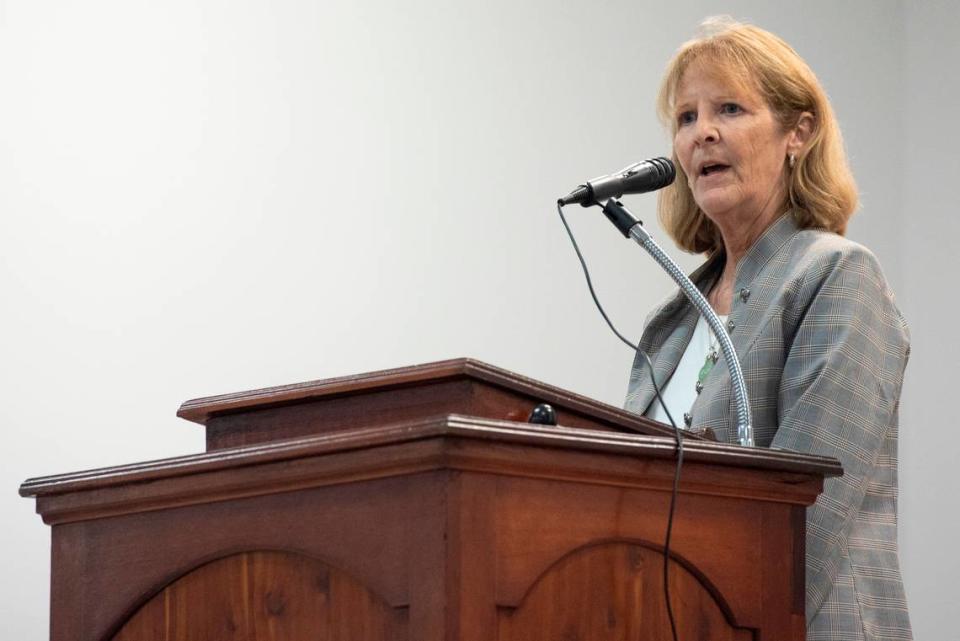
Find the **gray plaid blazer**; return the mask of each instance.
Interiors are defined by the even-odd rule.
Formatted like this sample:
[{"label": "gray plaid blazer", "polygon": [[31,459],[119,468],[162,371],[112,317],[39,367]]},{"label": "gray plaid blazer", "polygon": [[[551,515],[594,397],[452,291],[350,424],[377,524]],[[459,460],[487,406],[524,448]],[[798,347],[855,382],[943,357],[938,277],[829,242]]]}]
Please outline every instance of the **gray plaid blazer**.
[{"label": "gray plaid blazer", "polygon": [[[826,481],[824,492],[807,513],[806,613],[808,641],[911,640],[912,636],[899,567],[896,529],[898,408],[904,371],[909,353],[909,333],[874,255],[869,250],[838,235],[816,230],[798,230],[791,215],[782,216],[751,248],[738,266],[730,321],[731,337],[741,361],[749,395],[757,445],[835,457],[843,464],[844,476]],[[640,345],[651,357],[659,384],[669,381],[693,333],[698,313],[678,291],[649,315]],[[691,431],[712,430],[721,441],[736,442],[735,413],[726,363],[718,363],[709,373],[691,411]],[[625,408],[638,413],[646,412],[655,395],[645,364],[636,359],[631,374]],[[715,254],[691,278],[706,293],[719,276],[724,256]]]}]

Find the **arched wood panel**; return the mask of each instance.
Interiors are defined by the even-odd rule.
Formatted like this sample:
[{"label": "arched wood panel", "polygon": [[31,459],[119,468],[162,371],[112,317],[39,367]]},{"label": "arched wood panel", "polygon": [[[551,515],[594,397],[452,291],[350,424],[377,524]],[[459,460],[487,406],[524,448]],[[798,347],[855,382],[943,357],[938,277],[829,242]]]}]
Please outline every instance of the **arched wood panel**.
[{"label": "arched wood panel", "polygon": [[[624,543],[607,543],[581,549],[562,559],[540,577],[517,608],[501,609],[499,613],[499,641],[671,641],[671,636],[662,583],[663,553],[640,545]],[[670,589],[679,638],[700,641],[750,641],[755,638],[751,631],[732,627],[711,593],[694,575],[679,563],[670,562]],[[556,604],[566,604],[559,610]]]},{"label": "arched wood panel", "polygon": [[114,641],[338,641],[390,641],[407,639],[406,608],[393,608],[348,575],[317,560],[294,553],[257,551],[232,555],[199,567],[172,583],[137,610],[114,637]]}]

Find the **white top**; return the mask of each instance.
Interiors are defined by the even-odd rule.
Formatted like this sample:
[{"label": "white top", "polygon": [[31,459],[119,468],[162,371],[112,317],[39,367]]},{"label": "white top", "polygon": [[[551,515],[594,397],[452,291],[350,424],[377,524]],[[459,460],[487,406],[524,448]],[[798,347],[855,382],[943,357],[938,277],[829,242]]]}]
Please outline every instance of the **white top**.
[{"label": "white top", "polygon": [[[719,352],[719,342],[713,334],[703,316],[699,316],[693,335],[673,375],[661,389],[661,394],[678,427],[684,427],[683,416],[689,411],[697,397],[696,385],[700,371],[704,365],[707,355],[714,351]],[[659,401],[655,396],[645,415],[654,420],[669,424],[670,422]],[[726,324],[727,316],[720,316],[721,320]]]}]

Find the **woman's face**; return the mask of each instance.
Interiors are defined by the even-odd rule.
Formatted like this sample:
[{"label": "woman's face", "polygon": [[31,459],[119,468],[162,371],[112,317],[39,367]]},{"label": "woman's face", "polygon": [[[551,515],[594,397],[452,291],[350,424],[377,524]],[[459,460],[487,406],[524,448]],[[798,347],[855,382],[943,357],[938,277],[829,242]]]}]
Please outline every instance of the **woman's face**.
[{"label": "woman's face", "polygon": [[771,208],[778,208],[784,199],[786,159],[793,133],[783,131],[763,99],[756,91],[725,83],[716,72],[695,61],[684,73],[678,87],[675,113],[677,130],[674,140],[674,148],[696,202],[704,213],[722,228],[723,220],[741,220],[772,213]]}]

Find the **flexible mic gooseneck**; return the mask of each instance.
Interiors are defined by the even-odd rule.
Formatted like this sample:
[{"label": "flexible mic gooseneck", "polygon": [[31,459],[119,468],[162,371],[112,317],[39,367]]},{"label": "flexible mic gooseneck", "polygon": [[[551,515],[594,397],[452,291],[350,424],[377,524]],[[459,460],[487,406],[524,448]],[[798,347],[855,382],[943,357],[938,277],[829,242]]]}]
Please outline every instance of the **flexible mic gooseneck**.
[{"label": "flexible mic gooseneck", "polygon": [[705,319],[708,325],[718,340],[731,376],[731,381],[737,416],[737,433],[740,444],[747,447],[754,447],[754,440],[751,413],[746,386],[740,363],[731,339],[719,317],[696,286],[690,280],[679,267],[657,244],[639,221],[620,203],[611,198],[605,205],[601,205],[606,216],[626,237],[631,238],[645,249],[676,283],[683,293]]},{"label": "flexible mic gooseneck", "polygon": [[584,207],[588,207],[610,198],[618,198],[626,194],[638,194],[658,190],[672,183],[675,177],[675,169],[673,164],[668,158],[658,157],[635,163],[613,174],[593,179],[579,186],[566,196],[557,201],[562,206],[577,203]]}]

